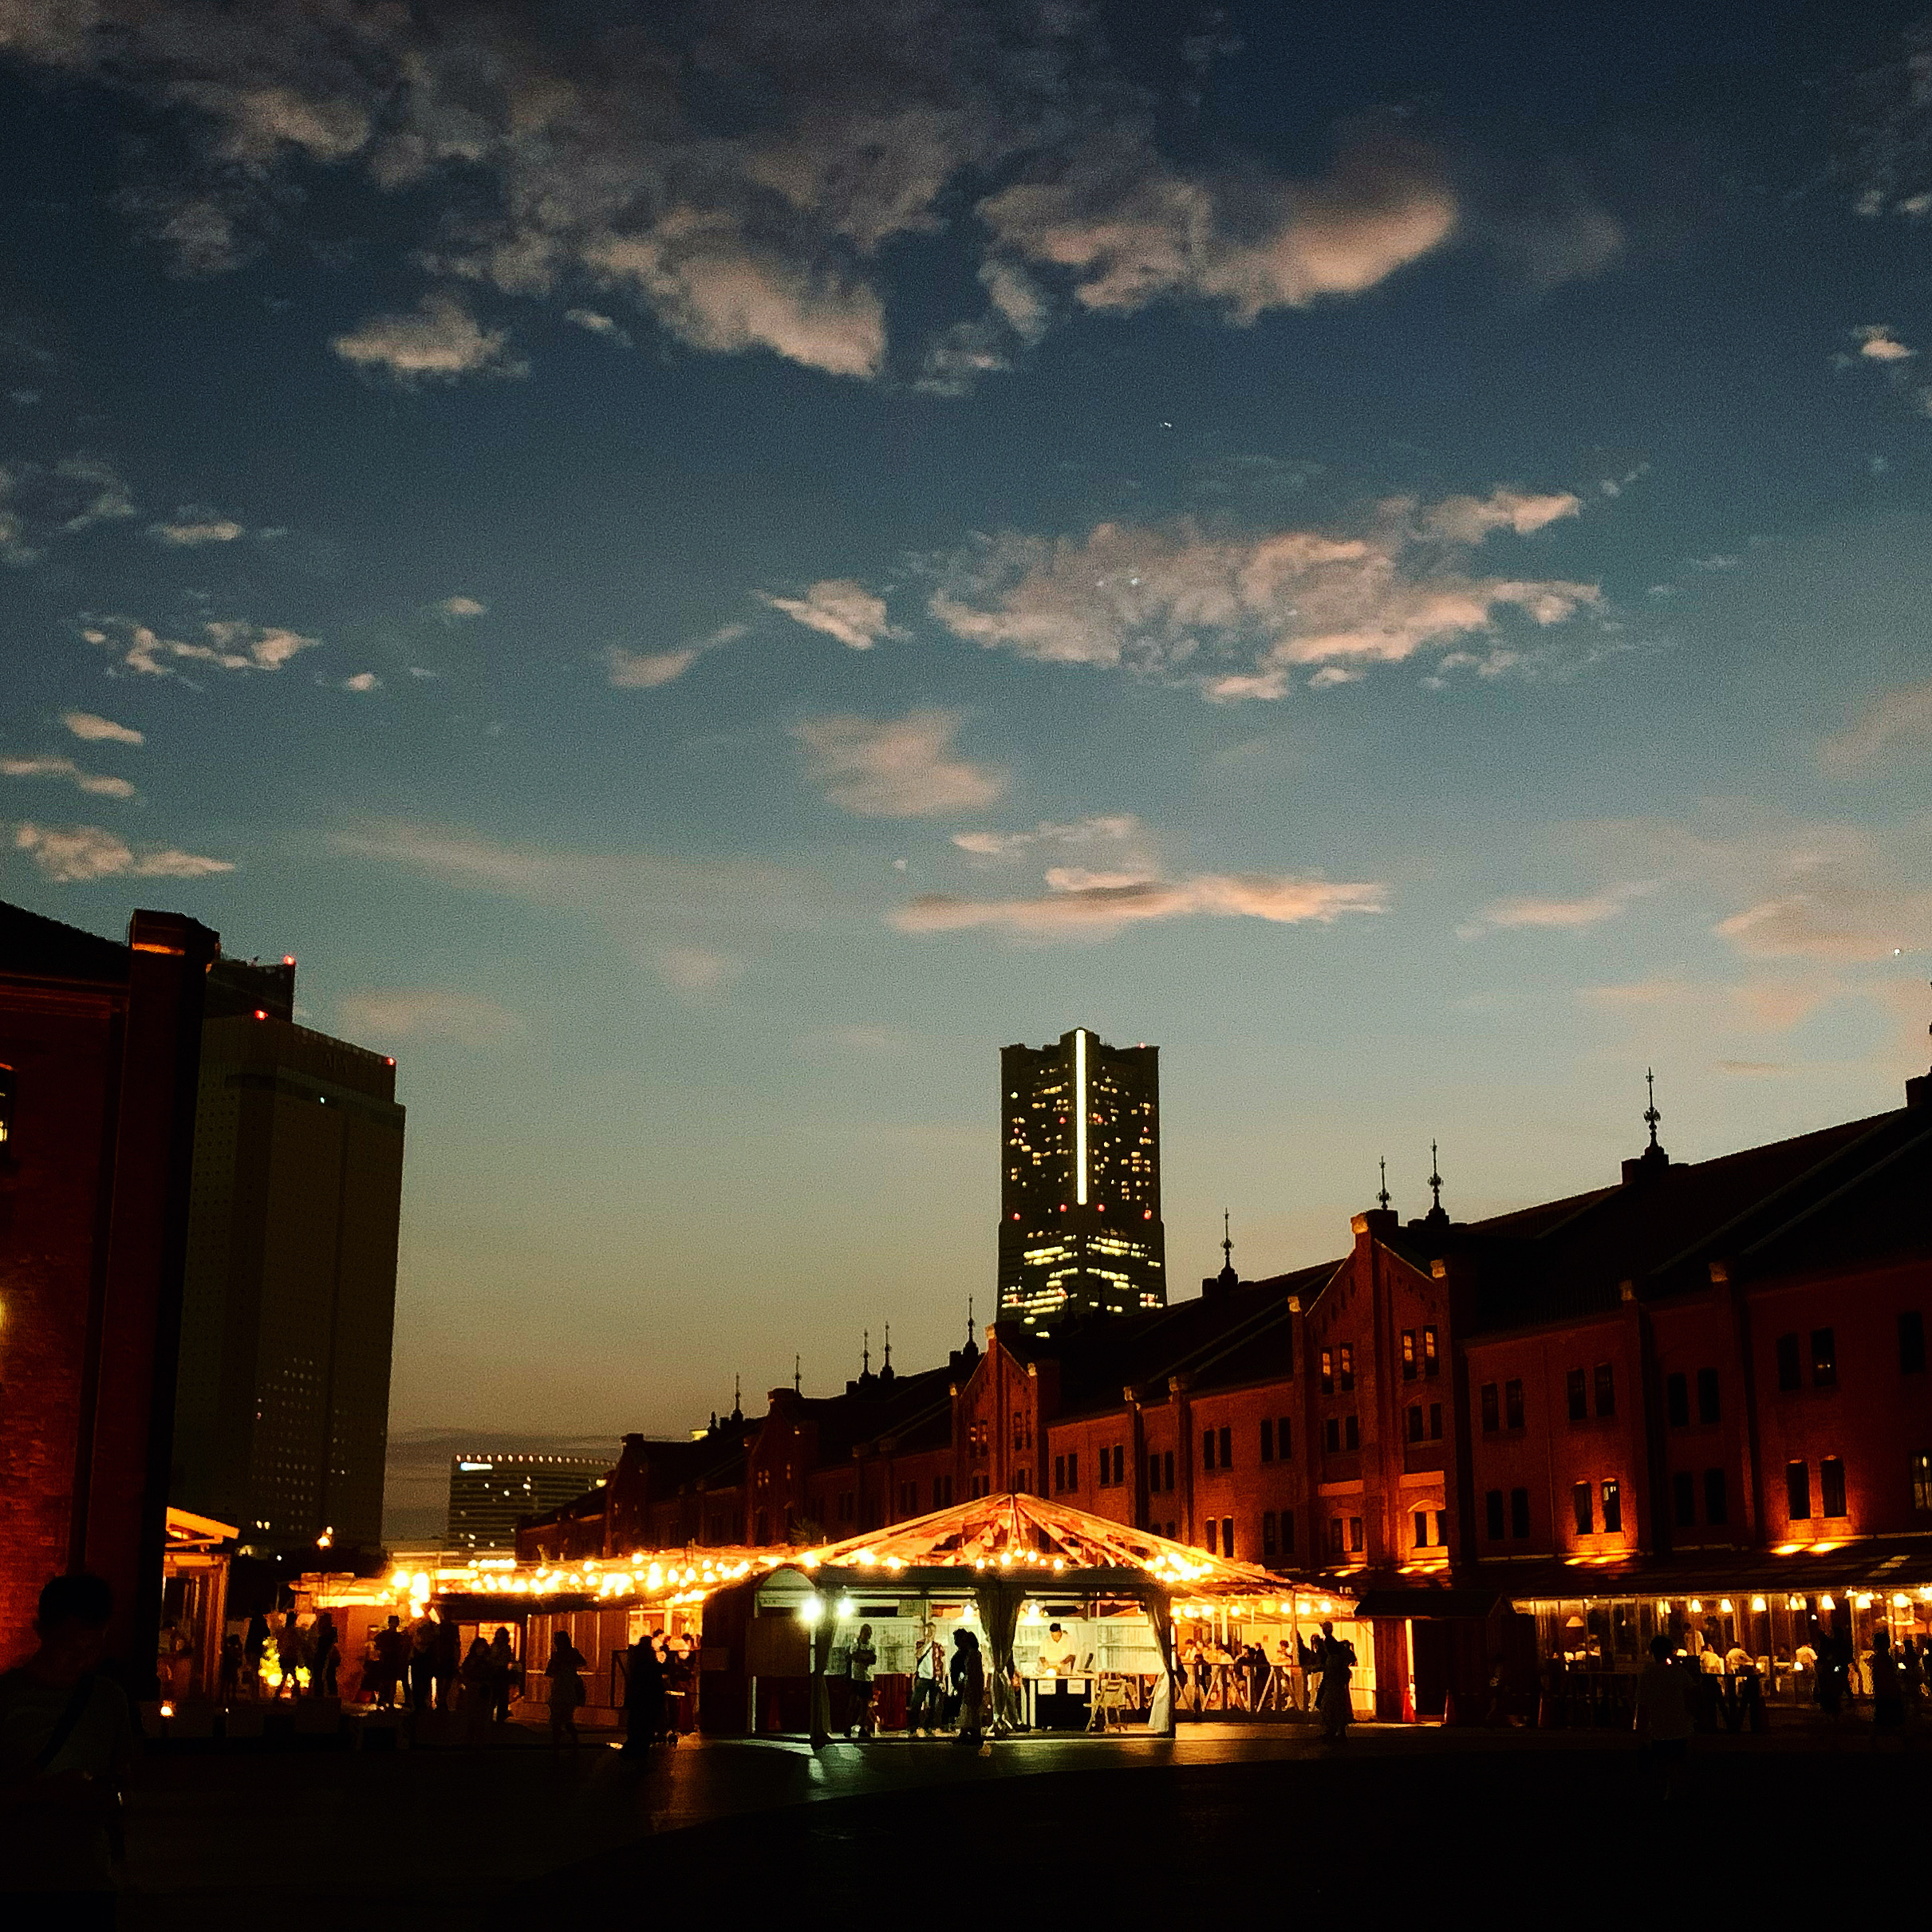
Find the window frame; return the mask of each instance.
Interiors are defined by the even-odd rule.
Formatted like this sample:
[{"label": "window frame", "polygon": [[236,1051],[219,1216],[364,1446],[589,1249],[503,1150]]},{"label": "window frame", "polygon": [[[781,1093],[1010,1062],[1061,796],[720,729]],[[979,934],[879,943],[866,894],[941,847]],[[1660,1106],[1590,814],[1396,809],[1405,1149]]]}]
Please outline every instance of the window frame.
[{"label": "window frame", "polygon": [[1533,1532],[1530,1492],[1526,1485],[1512,1487],[1509,1494],[1511,1537],[1512,1540],[1528,1540],[1532,1536]]},{"label": "window frame", "polygon": [[1721,1380],[1718,1370],[1713,1366],[1705,1366],[1697,1370],[1696,1384],[1697,1422],[1700,1426],[1715,1426],[1721,1424],[1722,1417]]},{"label": "window frame", "polygon": [[1705,1469],[1703,1478],[1704,1517],[1706,1525],[1717,1527],[1728,1526],[1728,1483],[1725,1469],[1719,1465]]},{"label": "window frame", "polygon": [[1820,1466],[1820,1508],[1822,1518],[1828,1522],[1847,1520],[1850,1512],[1843,1460],[1836,1456],[1822,1458]]},{"label": "window frame", "polygon": [[1812,1380],[1812,1388],[1835,1388],[1838,1383],[1838,1366],[1836,1358],[1835,1327],[1828,1325],[1810,1332]]},{"label": "window frame", "polygon": [[1775,1386],[1780,1393],[1796,1392],[1802,1388],[1802,1362],[1800,1337],[1795,1331],[1778,1336],[1775,1343]]},{"label": "window frame", "polygon": [[1566,1370],[1566,1399],[1567,1419],[1572,1425],[1588,1420],[1588,1385],[1586,1370],[1580,1366]]},{"label": "window frame", "polygon": [[1504,1407],[1505,1431],[1520,1430],[1526,1427],[1526,1410],[1524,1378],[1506,1378],[1504,1388]]},{"label": "window frame", "polygon": [[1621,1493],[1620,1478],[1602,1479],[1600,1484],[1600,1504],[1603,1534],[1620,1536],[1622,1532],[1621,1517]]},{"label": "window frame", "polygon": [[1579,1536],[1593,1536],[1595,1533],[1594,1488],[1587,1479],[1574,1483],[1572,1486],[1572,1502],[1575,1533]]},{"label": "window frame", "polygon": [[1616,1378],[1614,1362],[1600,1362],[1594,1365],[1592,1396],[1595,1417],[1601,1420],[1613,1419],[1616,1414]]},{"label": "window frame", "polygon": [[[1792,1458],[1787,1463],[1787,1489],[1788,1521],[1793,1523],[1808,1523],[1813,1520],[1809,1468],[1808,1461]],[[1804,1505],[1801,1512],[1796,1506],[1801,1500]]]},{"label": "window frame", "polygon": [[1499,1386],[1495,1381],[1489,1381],[1479,1386],[1479,1413],[1481,1433],[1488,1436],[1500,1433],[1501,1414]]}]

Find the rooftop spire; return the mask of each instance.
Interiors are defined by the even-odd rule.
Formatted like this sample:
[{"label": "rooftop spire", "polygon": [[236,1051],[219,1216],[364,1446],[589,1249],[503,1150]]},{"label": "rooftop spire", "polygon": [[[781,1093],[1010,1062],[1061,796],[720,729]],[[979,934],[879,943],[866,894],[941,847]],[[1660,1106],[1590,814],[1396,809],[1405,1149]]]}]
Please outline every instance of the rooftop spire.
[{"label": "rooftop spire", "polygon": [[1380,1208],[1386,1212],[1391,1205],[1391,1197],[1386,1187],[1386,1156],[1378,1158],[1378,1165],[1380,1174],[1380,1186],[1377,1198]]},{"label": "rooftop spire", "polygon": [[800,1358],[794,1354],[794,1370],[793,1382],[794,1394],[802,1392],[802,1377],[800,1369]]},{"label": "rooftop spire", "polygon": [[870,1375],[869,1363],[869,1329],[862,1331],[862,1373],[867,1377]]},{"label": "rooftop spire", "polygon": [[1654,1106],[1654,1076],[1653,1070],[1646,1068],[1646,1079],[1648,1099],[1643,1118],[1649,1130],[1649,1145],[1655,1149],[1658,1145],[1657,1130],[1662,1115]]},{"label": "rooftop spire", "polygon": [[1428,1180],[1433,1195],[1433,1212],[1438,1214],[1443,1212],[1441,1199],[1441,1177],[1440,1174],[1437,1143],[1432,1138],[1432,1172]]},{"label": "rooftop spire", "polygon": [[890,1366],[890,1343],[889,1323],[886,1323],[885,1329],[884,1359],[884,1366],[888,1369]]},{"label": "rooftop spire", "polygon": [[734,1374],[734,1401],[731,1420],[737,1421],[743,1420],[741,1389],[741,1375]]},{"label": "rooftop spire", "polygon": [[1232,1241],[1229,1225],[1230,1219],[1228,1209],[1224,1208],[1224,1238],[1221,1244],[1224,1252],[1224,1266],[1232,1268]]}]

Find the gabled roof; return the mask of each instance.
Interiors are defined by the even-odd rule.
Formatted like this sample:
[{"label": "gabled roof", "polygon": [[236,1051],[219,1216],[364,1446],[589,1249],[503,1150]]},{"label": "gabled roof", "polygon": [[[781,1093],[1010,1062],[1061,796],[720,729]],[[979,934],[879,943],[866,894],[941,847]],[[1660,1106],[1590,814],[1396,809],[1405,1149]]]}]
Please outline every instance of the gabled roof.
[{"label": "gabled roof", "polygon": [[1441,1259],[1474,1282],[1474,1334],[1612,1310],[1626,1281],[1638,1300],[1652,1300],[1709,1287],[1714,1263],[1733,1280],[1932,1253],[1932,1108],[1919,1106],[1879,1114],[1696,1164],[1642,1161],[1623,1185],[1473,1224],[1411,1223],[1388,1231],[1384,1244],[1423,1271]]},{"label": "gabled roof", "polygon": [[885,1528],[799,1552],[795,1559],[800,1568],[960,1569],[1022,1575],[1110,1569],[1141,1571],[1159,1583],[1194,1594],[1279,1594],[1283,1579],[1264,1569],[1224,1559],[1026,1492],[1010,1492],[979,1498]]}]

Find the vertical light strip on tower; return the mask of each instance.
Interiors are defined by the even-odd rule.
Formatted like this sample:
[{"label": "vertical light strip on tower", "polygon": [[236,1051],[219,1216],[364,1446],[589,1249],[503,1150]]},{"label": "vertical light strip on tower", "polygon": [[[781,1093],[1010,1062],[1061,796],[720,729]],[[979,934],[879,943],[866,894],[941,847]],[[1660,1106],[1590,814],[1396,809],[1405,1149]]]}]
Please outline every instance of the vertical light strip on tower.
[{"label": "vertical light strip on tower", "polygon": [[1077,1122],[1076,1145],[1076,1199],[1078,1205],[1086,1205],[1088,1197],[1088,1111],[1086,1039],[1085,1029],[1077,1028],[1074,1032]]}]

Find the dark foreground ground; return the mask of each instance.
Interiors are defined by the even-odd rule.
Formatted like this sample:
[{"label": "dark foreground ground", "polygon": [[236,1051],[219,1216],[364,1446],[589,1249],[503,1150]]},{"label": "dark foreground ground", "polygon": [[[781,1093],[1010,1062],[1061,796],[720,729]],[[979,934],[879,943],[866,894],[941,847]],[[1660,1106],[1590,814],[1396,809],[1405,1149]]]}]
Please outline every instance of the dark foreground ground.
[{"label": "dark foreground ground", "polygon": [[402,1926],[630,1927],[682,1922],[875,1926],[976,1919],[981,1926],[1219,1925],[1235,1915],[1321,1913],[1346,1926],[1469,1918],[1659,1926],[1828,1912],[1920,1921],[1932,1896],[1932,1747],[1875,1751],[1864,1735],[1700,1740],[1675,1801],[1665,1804],[1623,1737],[1362,1729],[1338,1749],[1294,1736],[1199,1727],[1173,1745],[1069,1739],[1013,1742],[984,1760],[943,1742],[834,1745],[822,1756],[779,1744],[686,1745],[636,1768],[601,1746],[558,1757],[526,1741],[492,1753],[178,1760],[155,1767],[133,1809],[124,1926],[296,1923],[349,1913]]}]

